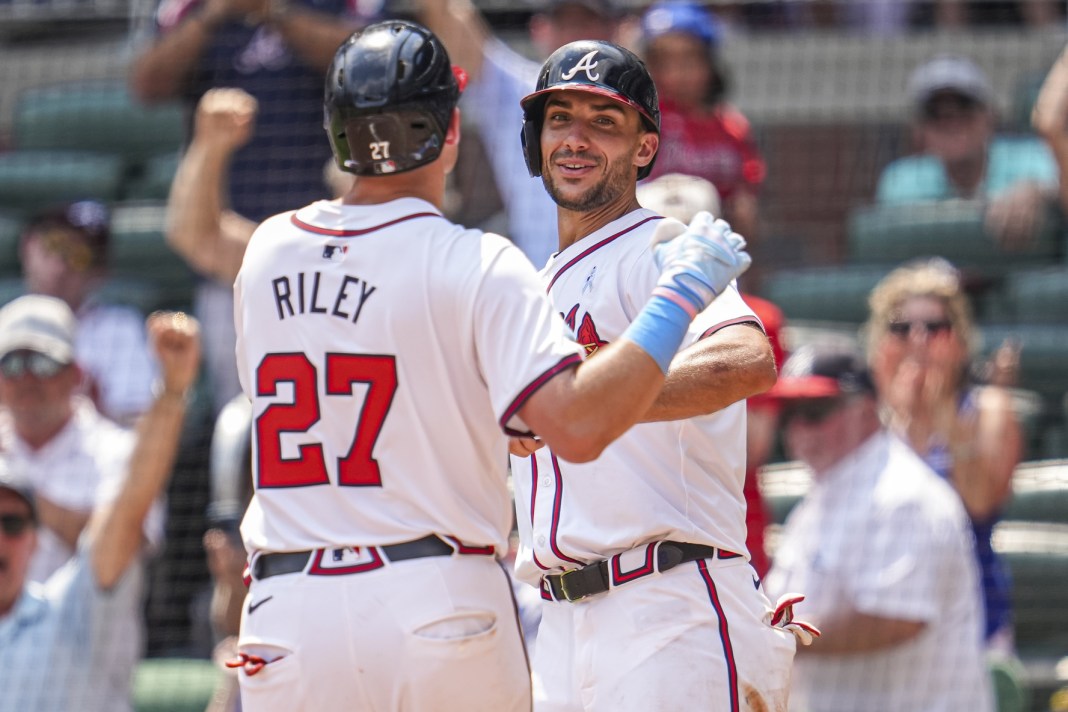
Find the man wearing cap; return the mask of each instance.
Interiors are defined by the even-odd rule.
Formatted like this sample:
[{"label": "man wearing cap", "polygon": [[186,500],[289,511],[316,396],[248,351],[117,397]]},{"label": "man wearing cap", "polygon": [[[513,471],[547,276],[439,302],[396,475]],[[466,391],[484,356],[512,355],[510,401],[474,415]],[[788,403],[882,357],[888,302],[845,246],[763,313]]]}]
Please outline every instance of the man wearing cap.
[{"label": "man wearing cap", "polygon": [[0,711],[5,712],[105,712],[129,710],[130,677],[141,652],[136,628],[140,613],[142,573],[137,563],[142,541],[142,523],[166,483],[175,457],[185,411],[185,394],[195,380],[199,359],[198,324],[182,314],[157,314],[149,320],[148,328],[163,370],[163,387],[140,422],[129,470],[121,473],[119,488],[113,501],[96,509],[79,544],[78,554],[44,585],[31,582],[27,574],[49,512],[60,506],[22,477],[6,454],[0,460],[0,672]]},{"label": "man wearing cap", "polygon": [[988,230],[1007,246],[1025,245],[1031,240],[1048,204],[1056,200],[1058,181],[1057,167],[1047,146],[1035,137],[1010,138],[995,136],[997,121],[992,87],[983,71],[969,59],[952,55],[940,55],[915,70],[908,80],[907,91],[913,114],[914,135],[921,154],[898,159],[885,168],[879,180],[876,198],[880,204],[895,205],[955,199],[973,200],[988,203],[985,220]]},{"label": "man wearing cap", "polygon": [[[545,192],[539,180],[528,175],[516,141],[522,121],[520,100],[534,88],[541,63],[529,59],[492,34],[489,26],[471,0],[416,0],[422,22],[443,40],[454,62],[466,70],[471,80],[464,94],[467,116],[475,121],[493,171],[493,176],[508,216],[508,229],[504,232],[524,253],[539,268],[557,248],[555,205]],[[539,55],[546,56],[562,45],[578,39],[611,39],[616,32],[619,13],[614,0],[550,0],[544,3],[531,3],[536,9],[530,20],[530,39]]]},{"label": "man wearing cap", "polygon": [[[0,447],[12,468],[27,478],[36,492],[53,505],[43,509],[37,546],[28,571],[29,580],[43,582],[73,555],[78,539],[95,506],[112,497],[128,466],[134,442],[133,434],[101,416],[88,398],[78,394],[83,372],[75,360],[76,318],[64,300],[49,296],[29,295],[19,298],[0,309]],[[159,543],[163,532],[163,509],[157,505],[146,518],[145,530],[150,542]]]},{"label": "man wearing cap", "polygon": [[941,710],[967,712],[993,709],[983,653],[980,594],[967,517],[954,490],[919,459],[908,445],[889,434],[880,422],[874,388],[863,358],[851,348],[818,344],[801,347],[788,359],[771,394],[782,400],[786,448],[812,472],[813,488],[789,515],[765,586],[771,596],[793,589],[806,592],[806,613],[823,633],[819,639],[798,653],[791,702],[813,712],[873,709],[888,711]]},{"label": "man wearing cap", "polygon": [[106,206],[92,199],[65,204],[34,218],[22,235],[19,252],[27,293],[53,296],[63,300],[77,316],[79,325],[75,343],[75,355],[86,379],[85,387],[102,413],[120,424],[130,425],[152,400],[151,387],[157,371],[149,353],[141,314],[132,307],[105,302],[98,292],[105,280],[110,239],[110,215]]}]

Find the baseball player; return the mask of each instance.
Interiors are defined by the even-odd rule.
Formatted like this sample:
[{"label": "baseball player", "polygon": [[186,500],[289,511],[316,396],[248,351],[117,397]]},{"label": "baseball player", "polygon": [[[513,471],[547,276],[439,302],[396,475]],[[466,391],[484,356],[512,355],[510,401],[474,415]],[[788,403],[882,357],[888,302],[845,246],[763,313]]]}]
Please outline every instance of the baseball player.
[{"label": "baseball player", "polygon": [[[545,602],[534,661],[535,709],[550,711],[784,710],[796,639],[772,622],[789,623],[788,608],[778,621],[747,559],[743,486],[745,466],[745,398],[767,389],[775,380],[772,351],[758,321],[731,284],[693,320],[658,399],[642,420],[590,463],[566,463],[550,442],[515,441],[512,461],[521,545],[516,564],[518,577],[540,588]],[[524,98],[523,148],[531,175],[539,175],[558,206],[560,249],[542,271],[544,290],[595,363],[632,328],[646,295],[659,280],[649,236],[683,230],[682,224],[640,207],[635,196],[636,181],[649,175],[660,142],[657,91],[643,63],[629,51],[605,41],[579,41],[561,47],[544,63],[534,92]],[[730,229],[704,212],[694,219],[690,231]]]},{"label": "baseball player", "polygon": [[689,231],[652,249],[660,268],[630,328],[589,363],[546,298],[535,270],[517,248],[501,237],[453,225],[441,215],[446,174],[456,162],[460,119],[456,105],[463,82],[438,39],[419,24],[391,20],[369,26],[341,45],[326,78],[325,125],[338,165],[359,177],[342,200],[322,201],[269,219],[253,234],[235,283],[237,357],[242,387],[253,403],[253,499],[241,525],[251,579],[236,659],[245,712],[264,710],[529,710],[530,680],[507,576],[499,564],[512,520],[505,478],[508,435],[537,433],[564,460],[591,460],[649,409],[691,320],[749,264],[742,239],[726,230]]}]

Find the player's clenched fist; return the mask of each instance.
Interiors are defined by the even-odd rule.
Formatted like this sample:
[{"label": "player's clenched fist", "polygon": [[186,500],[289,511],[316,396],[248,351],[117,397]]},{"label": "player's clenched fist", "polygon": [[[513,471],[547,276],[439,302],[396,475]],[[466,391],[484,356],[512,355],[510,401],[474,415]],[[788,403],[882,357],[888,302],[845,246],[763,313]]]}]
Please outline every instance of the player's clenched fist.
[{"label": "player's clenched fist", "polygon": [[652,241],[654,258],[662,273],[654,293],[668,298],[694,316],[705,308],[736,278],[747,270],[753,260],[745,250],[746,241],[740,234],[733,232],[726,221],[714,218],[710,213],[703,211],[695,215],[688,227],[675,219],[663,219],[653,234]]}]

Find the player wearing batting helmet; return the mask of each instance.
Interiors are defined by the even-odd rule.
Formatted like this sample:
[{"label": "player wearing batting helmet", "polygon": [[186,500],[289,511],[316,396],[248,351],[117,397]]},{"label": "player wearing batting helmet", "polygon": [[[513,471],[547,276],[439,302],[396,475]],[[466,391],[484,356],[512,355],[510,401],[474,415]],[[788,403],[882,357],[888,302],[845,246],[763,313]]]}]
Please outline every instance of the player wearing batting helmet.
[{"label": "player wearing batting helmet", "polygon": [[460,118],[456,103],[464,83],[437,37],[416,23],[388,20],[356,33],[339,48],[325,81],[325,126],[339,166],[359,176],[346,196],[277,215],[263,223],[251,238],[234,288],[238,370],[253,415],[253,499],[240,527],[249,562],[250,584],[236,658],[245,712],[268,710],[445,710],[523,712],[531,707],[530,678],[508,579],[497,562],[507,549],[512,517],[504,463],[510,435],[540,436],[564,460],[590,460],[648,410],[691,319],[749,263],[741,242],[725,236],[682,236],[656,247],[658,278],[637,305],[634,326],[586,363],[525,256],[505,238],[452,224],[441,214],[446,176],[457,160]]},{"label": "player wearing batting helmet", "polygon": [[[740,297],[732,280],[726,280],[695,309],[680,351],[666,359],[667,381],[640,426],[625,433],[590,463],[565,462],[549,443],[518,439],[510,445],[521,546],[517,558],[518,577],[540,588],[544,606],[534,661],[536,709],[558,712],[593,710],[785,709],[796,638],[784,629],[792,620],[786,603],[779,617],[759,587],[745,547],[745,399],[770,387],[775,378],[773,355],[758,319]],[[552,304],[597,363],[603,352],[640,325],[633,307],[664,281],[652,245],[671,235],[745,244],[727,223],[700,212],[688,226],[640,207],[635,183],[650,172],[660,145],[657,91],[643,62],[624,48],[602,41],[579,41],[561,47],[546,60],[533,93],[523,99],[522,147],[531,174],[540,175],[558,210],[559,249],[541,273]]]}]

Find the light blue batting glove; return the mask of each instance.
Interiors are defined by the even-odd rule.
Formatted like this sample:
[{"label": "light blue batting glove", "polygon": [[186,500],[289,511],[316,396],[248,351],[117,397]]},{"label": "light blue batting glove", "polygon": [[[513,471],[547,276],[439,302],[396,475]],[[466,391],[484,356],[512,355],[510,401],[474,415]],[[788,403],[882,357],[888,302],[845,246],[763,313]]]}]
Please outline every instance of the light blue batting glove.
[{"label": "light blue batting glove", "polygon": [[652,294],[668,299],[686,311],[692,319],[725,290],[730,283],[748,269],[753,261],[745,249],[747,243],[743,236],[732,231],[729,224],[721,219],[715,219],[709,212],[703,211],[696,214],[688,227],[678,220],[664,219],[658,226],[651,240],[654,259],[662,273]]}]

